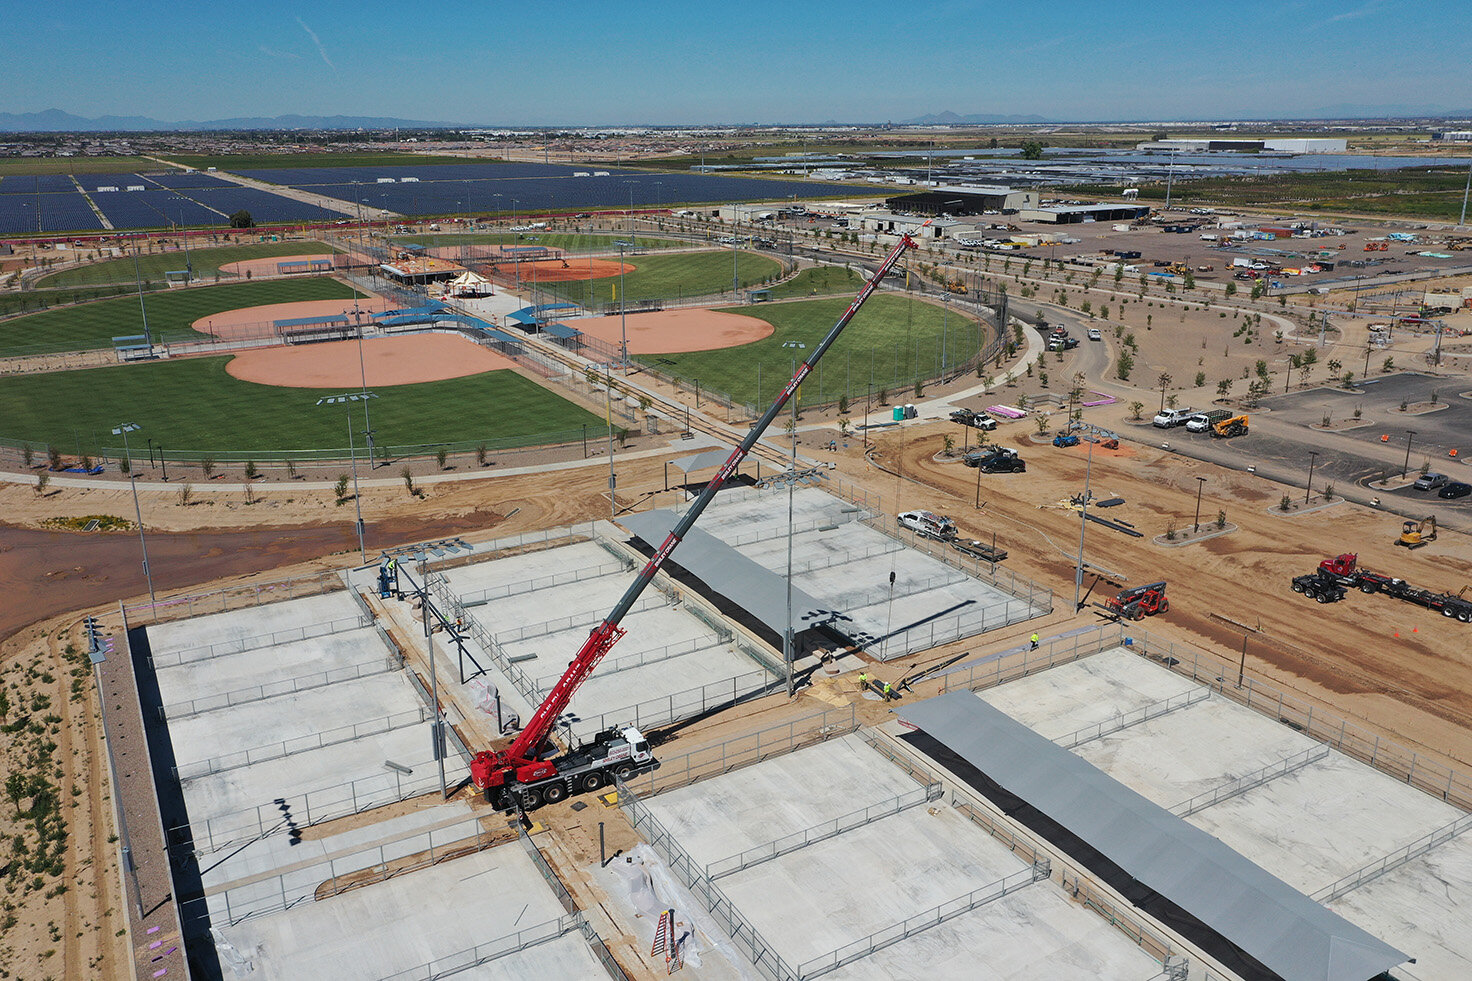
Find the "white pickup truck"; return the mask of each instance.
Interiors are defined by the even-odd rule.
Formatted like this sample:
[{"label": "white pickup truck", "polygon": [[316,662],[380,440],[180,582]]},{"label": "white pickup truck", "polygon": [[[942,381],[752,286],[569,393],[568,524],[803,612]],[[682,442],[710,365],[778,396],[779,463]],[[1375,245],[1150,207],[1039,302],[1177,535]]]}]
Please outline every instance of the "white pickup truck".
[{"label": "white pickup truck", "polygon": [[1184,424],[1190,416],[1196,414],[1197,410],[1190,408],[1168,409],[1163,410],[1153,418],[1153,425],[1159,428],[1172,428]]}]

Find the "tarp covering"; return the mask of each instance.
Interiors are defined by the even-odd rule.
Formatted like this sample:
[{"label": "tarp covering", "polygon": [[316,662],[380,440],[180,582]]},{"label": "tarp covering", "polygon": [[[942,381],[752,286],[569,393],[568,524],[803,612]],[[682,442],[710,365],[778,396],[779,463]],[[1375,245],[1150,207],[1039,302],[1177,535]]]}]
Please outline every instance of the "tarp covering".
[{"label": "tarp covering", "polygon": [[[786,578],[765,568],[709,534],[693,527],[669,559],[772,630],[780,634],[785,628],[787,601]],[[661,546],[680,516],[669,510],[654,510],[621,516],[619,521],[654,550]],[[817,599],[793,585],[792,590],[792,628],[795,633],[814,625],[826,616]]]},{"label": "tarp covering", "polygon": [[968,692],[959,690],[897,711],[900,719],[922,731],[907,739],[927,753],[938,750],[955,773],[1097,874],[1146,911],[1207,950],[1242,977],[1300,981],[1367,981],[1410,958],[1296,890],[1215,838],[1119,783],[1097,768]]}]

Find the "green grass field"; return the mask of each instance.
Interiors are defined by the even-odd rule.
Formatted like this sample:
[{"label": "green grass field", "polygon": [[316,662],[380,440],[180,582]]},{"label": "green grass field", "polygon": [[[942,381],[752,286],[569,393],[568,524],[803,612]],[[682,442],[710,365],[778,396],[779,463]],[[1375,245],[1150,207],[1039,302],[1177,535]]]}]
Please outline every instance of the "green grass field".
[{"label": "green grass field", "polygon": [[[321,242],[309,241],[258,243],[190,249],[188,258],[197,279],[219,278],[221,266],[238,261],[263,257],[326,254],[338,251],[335,247]],[[58,288],[135,282],[135,268],[133,256],[107,260],[45,276],[37,282],[37,288]],[[185,254],[182,250],[138,256],[137,269],[142,278],[156,283],[162,281],[166,272],[183,268],[185,264]]]},{"label": "green grass field", "polygon": [[[804,384],[802,396],[804,403],[834,402],[847,391],[850,403],[861,402],[872,381],[874,392],[885,390],[894,401],[912,398],[915,379],[940,375],[943,339],[947,367],[974,356],[987,335],[972,318],[900,295],[881,294],[872,296]],[[774,325],[775,334],[758,342],[720,350],[646,356],[637,359],[655,367],[765,409],[792,374],[794,354],[799,362],[812,351],[849,305],[848,297],[734,307],[728,311],[757,318]],[[782,347],[787,341],[806,345],[799,350]]]},{"label": "green grass field", "polygon": [[[271,451],[346,449],[347,409],[340,405],[316,406],[316,400],[335,391],[260,385],[235,379],[226,373],[227,356],[0,378],[0,438],[32,442],[40,459],[48,442],[70,457],[80,451],[97,457],[100,448],[122,445],[110,430],[125,421],[142,427],[129,440],[136,456],[144,454],[147,439],[164,447],[172,458],[198,458],[201,454],[260,453],[263,462]],[[370,409],[376,445],[392,447],[483,440],[494,446],[534,445],[554,439],[570,440],[582,426],[602,434],[605,421],[507,369],[427,384],[378,388]],[[351,403],[355,432],[362,429],[363,417],[361,403]]]},{"label": "green grass field", "polygon": [[[636,269],[624,275],[624,299],[630,303],[654,299],[677,299],[681,297],[730,294],[733,277],[733,257],[730,251],[632,256],[626,261]],[[620,277],[616,277],[537,285],[541,291],[596,309],[614,305]],[[736,263],[742,288],[758,285],[780,274],[781,267],[778,261],[742,250]]]},{"label": "green grass field", "polygon": [[[66,304],[127,294],[136,297],[137,287],[132,283],[98,287],[79,287],[68,289],[31,290],[19,293],[9,292],[0,294],[0,316],[40,311]],[[143,285],[146,292],[152,292],[166,288],[160,281]],[[5,329],[0,324],[0,333]]]},{"label": "green grass field", "polygon": [[845,267],[829,266],[817,266],[802,270],[790,280],[772,287],[771,294],[773,299],[796,299],[815,295],[822,296],[838,294],[853,296],[865,282],[859,274]]},{"label": "green grass field", "polygon": [[[570,233],[509,233],[432,234],[395,237],[393,241],[430,247],[466,245],[500,244],[520,246],[541,246],[575,252],[616,251],[615,241],[628,240],[628,234],[589,235]],[[687,247],[689,242],[668,239],[648,238],[641,235],[636,241],[640,249],[663,249]]]},{"label": "green grass field", "polygon": [[[191,324],[199,318],[243,307],[308,300],[350,299],[358,293],[348,285],[324,276],[301,279],[253,283],[245,282],[149,294],[146,299],[148,326],[157,342],[196,340],[206,336],[192,330]],[[112,337],[143,334],[143,320],[137,295],[101,300],[75,307],[56,308],[0,322],[0,355],[8,356],[112,348]]]}]

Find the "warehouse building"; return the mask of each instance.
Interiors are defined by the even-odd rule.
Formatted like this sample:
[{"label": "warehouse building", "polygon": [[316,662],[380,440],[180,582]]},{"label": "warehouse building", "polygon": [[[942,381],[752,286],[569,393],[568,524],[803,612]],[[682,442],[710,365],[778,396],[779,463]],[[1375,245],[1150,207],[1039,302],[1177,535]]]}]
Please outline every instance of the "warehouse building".
[{"label": "warehouse building", "polygon": [[1096,222],[1127,222],[1139,220],[1148,216],[1151,209],[1145,205],[1123,204],[1096,204],[1092,205],[1063,205],[1027,208],[1020,211],[1018,215],[1020,220],[1060,224]]},{"label": "warehouse building", "polygon": [[1183,138],[1148,141],[1136,145],[1137,150],[1196,152],[1274,152],[1308,154],[1346,153],[1347,141],[1342,138],[1271,138],[1256,140],[1246,139]]},{"label": "warehouse building", "polygon": [[973,215],[991,212],[1011,213],[1038,205],[1038,194],[1036,190],[1019,190],[1004,186],[970,185],[949,185],[918,192],[900,195],[886,199],[885,205],[893,210],[929,215],[945,214],[955,216]]}]

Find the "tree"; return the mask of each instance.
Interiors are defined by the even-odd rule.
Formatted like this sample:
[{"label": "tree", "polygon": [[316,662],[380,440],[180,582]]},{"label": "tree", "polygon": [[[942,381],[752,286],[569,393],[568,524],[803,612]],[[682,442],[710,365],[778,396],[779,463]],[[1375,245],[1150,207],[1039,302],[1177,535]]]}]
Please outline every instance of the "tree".
[{"label": "tree", "polygon": [[255,227],[255,222],[250,212],[245,209],[240,209],[229,216],[230,227],[235,228],[251,228]]},{"label": "tree", "polygon": [[416,494],[414,483],[412,470],[406,466],[401,470],[401,476],[404,482],[407,492],[412,495]]},{"label": "tree", "polygon": [[1131,401],[1127,407],[1131,414],[1131,418],[1136,421],[1141,420],[1144,405],[1141,401]]},{"label": "tree", "polygon": [[448,453],[448,449],[443,445],[437,448],[436,455],[436,460],[440,470],[445,470]]},{"label": "tree", "polygon": [[48,445],[46,450],[48,459],[49,469],[54,471],[62,469],[62,458],[59,449],[53,445]]},{"label": "tree", "polygon": [[1134,366],[1134,357],[1127,351],[1121,351],[1117,359],[1116,366],[1116,376],[1123,381],[1127,381]]},{"label": "tree", "polygon": [[200,464],[201,471],[208,480],[211,477],[215,468],[215,462],[212,456],[207,456],[201,459]]},{"label": "tree", "polygon": [[1227,282],[1225,289],[1225,295],[1232,298],[1237,292],[1237,287],[1235,282]]},{"label": "tree", "polygon": [[50,472],[46,470],[42,470],[37,476],[35,487],[35,491],[38,496],[44,495],[49,484],[50,480]]},{"label": "tree", "polygon": [[34,449],[29,442],[23,444],[22,451],[22,455],[25,468],[29,469],[33,466],[34,458]]},{"label": "tree", "polygon": [[1203,371],[1198,371],[1195,376],[1195,380],[1194,381],[1195,387],[1199,388],[1204,386],[1206,381],[1206,373]]},{"label": "tree", "polygon": [[251,481],[255,479],[260,475],[256,464],[252,461],[248,461],[244,469],[244,473],[247,481]]},{"label": "tree", "polygon": [[954,438],[952,434],[947,433],[943,435],[943,455],[949,457],[953,455],[954,447]]},{"label": "tree", "polygon": [[488,448],[486,442],[482,442],[477,445],[476,452],[476,457],[478,466],[485,467],[487,462]]},{"label": "tree", "polygon": [[1233,384],[1233,379],[1223,379],[1217,382],[1217,395],[1224,398],[1230,390]]},{"label": "tree", "polygon": [[1194,290],[1196,287],[1196,282],[1193,274],[1191,270],[1188,268],[1184,274],[1184,288],[1187,290]]},{"label": "tree", "polygon": [[334,486],[335,497],[338,504],[342,504],[346,499],[346,492],[349,482],[349,476],[346,474],[340,474],[337,479]]},{"label": "tree", "polygon": [[1044,153],[1044,144],[1039,141],[1025,141],[1022,145],[1021,159],[1030,160],[1038,160],[1043,159]]}]

